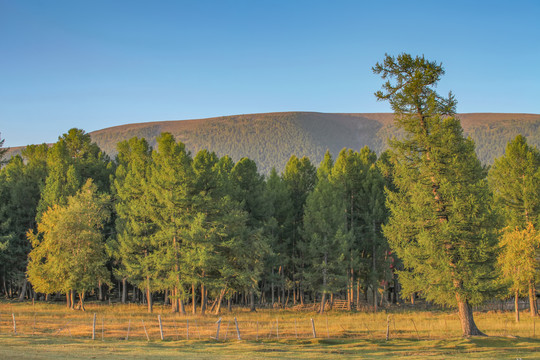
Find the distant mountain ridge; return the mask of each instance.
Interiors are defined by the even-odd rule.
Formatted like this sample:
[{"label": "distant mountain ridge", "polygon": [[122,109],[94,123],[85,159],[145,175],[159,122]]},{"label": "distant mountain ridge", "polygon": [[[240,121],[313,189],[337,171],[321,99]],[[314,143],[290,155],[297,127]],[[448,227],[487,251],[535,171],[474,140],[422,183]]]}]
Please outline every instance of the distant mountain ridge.
[{"label": "distant mountain ridge", "polygon": [[[245,156],[255,160],[263,173],[268,173],[273,166],[281,172],[291,155],[306,156],[317,166],[328,148],[335,157],[345,147],[358,150],[367,145],[379,154],[387,148],[387,139],[397,132],[393,125],[393,113],[352,113],[282,112],[272,113],[237,115],[194,120],[163,121],[122,125],[91,132],[92,139],[107,153],[113,157],[116,153],[116,143],[136,136],[145,138],[153,147],[156,137],[162,132],[170,132],[193,153],[205,148],[215,152],[220,156],[229,155],[236,161]],[[477,147],[477,153],[482,162],[490,165],[495,158],[503,154],[507,142],[519,134],[525,136],[530,144],[540,147],[540,114],[470,113],[472,114],[459,114],[465,134],[472,137]]]}]

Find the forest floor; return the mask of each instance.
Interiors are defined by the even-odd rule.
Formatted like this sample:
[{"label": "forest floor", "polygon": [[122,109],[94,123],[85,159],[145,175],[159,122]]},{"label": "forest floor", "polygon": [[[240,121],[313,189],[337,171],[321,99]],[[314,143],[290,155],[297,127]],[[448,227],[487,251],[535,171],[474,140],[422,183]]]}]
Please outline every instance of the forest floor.
[{"label": "forest floor", "polygon": [[4,302],[0,303],[0,359],[51,359],[55,358],[88,359],[96,358],[119,359],[157,359],[177,357],[195,359],[255,359],[270,358],[293,359],[342,358],[367,359],[373,358],[444,359],[540,359],[540,329],[536,329],[537,320],[523,312],[519,323],[514,322],[514,312],[475,312],[477,326],[489,337],[462,338],[458,314],[453,311],[434,311],[393,309],[376,313],[332,311],[322,315],[311,312],[301,312],[286,310],[259,310],[254,313],[237,307],[230,313],[225,310],[221,315],[183,315],[170,313],[170,307],[156,305],[152,314],[147,313],[145,306],[132,304],[124,305],[118,304],[88,303],[85,312],[70,310],[60,303]]}]

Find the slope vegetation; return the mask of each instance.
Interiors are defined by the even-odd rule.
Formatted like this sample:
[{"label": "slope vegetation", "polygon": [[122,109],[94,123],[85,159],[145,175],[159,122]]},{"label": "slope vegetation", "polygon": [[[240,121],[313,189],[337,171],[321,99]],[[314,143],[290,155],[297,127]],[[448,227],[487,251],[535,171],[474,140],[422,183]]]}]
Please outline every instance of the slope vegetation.
[{"label": "slope vegetation", "polygon": [[[385,149],[388,138],[398,133],[392,124],[393,115],[388,113],[370,114],[340,114],[305,112],[286,112],[282,113],[250,114],[195,120],[154,122],[124,125],[103,129],[91,133],[92,139],[106,152],[112,156],[116,154],[116,143],[135,136],[146,138],[152,146],[158,134],[162,132],[170,132],[180,141],[184,142],[189,150],[194,153],[204,148],[214,151],[220,156],[228,154],[236,161],[245,156],[255,160],[259,165],[261,172],[268,173],[273,166],[280,172],[291,155],[306,156],[317,166],[328,148],[335,157],[343,147],[359,149],[366,145],[379,153]],[[495,158],[503,154],[507,142],[519,134],[524,135],[530,144],[540,147],[540,114],[516,114],[476,113],[459,115],[465,134],[475,140],[479,157],[485,164],[491,164]]]}]

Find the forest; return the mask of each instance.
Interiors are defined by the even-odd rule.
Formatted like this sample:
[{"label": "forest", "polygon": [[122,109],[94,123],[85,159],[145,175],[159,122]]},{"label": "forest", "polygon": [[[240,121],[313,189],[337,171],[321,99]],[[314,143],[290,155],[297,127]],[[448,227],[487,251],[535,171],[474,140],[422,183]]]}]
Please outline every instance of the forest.
[{"label": "forest", "polygon": [[482,335],[473,320],[472,307],[494,298],[515,298],[529,297],[531,316],[537,316],[538,251],[540,244],[540,151],[518,134],[489,168],[482,164],[476,155],[474,142],[465,136],[456,112],[453,95],[443,99],[433,89],[444,71],[437,63],[403,54],[380,62],[372,70],[388,80],[376,95],[379,100],[389,101],[396,114],[394,124],[404,135],[389,142],[390,148],[379,155],[367,146],[358,151],[345,148],[334,158],[328,150],[319,165],[304,157],[291,156],[282,171],[261,172],[254,160],[244,157],[237,161],[202,148],[193,154],[170,133],[162,132],[152,147],[145,138],[134,137],[118,143],[113,160],[82,129],[70,129],[54,145],[29,145],[19,155],[6,159],[0,173],[0,290],[8,298],[50,300],[63,296],[69,308],[83,310],[86,299],[144,302],[151,313],[154,301],[170,304],[172,312],[220,313],[223,306],[246,305],[254,311],[261,306],[283,308],[317,302],[321,313],[337,300],[345,300],[348,310],[368,304],[370,309],[421,297],[435,305],[458,308],[464,335]]}]

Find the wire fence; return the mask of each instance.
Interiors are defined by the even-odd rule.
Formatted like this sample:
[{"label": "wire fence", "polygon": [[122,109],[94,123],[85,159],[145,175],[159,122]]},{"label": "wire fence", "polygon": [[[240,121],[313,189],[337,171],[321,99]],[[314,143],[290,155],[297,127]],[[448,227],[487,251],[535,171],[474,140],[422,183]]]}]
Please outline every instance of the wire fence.
[{"label": "wire fence", "polygon": [[[391,339],[440,339],[461,336],[461,327],[458,314],[446,313],[404,313],[400,314],[335,312],[324,315],[276,311],[269,311],[258,314],[243,312],[226,314],[220,317],[212,316],[186,316],[170,313],[148,314],[127,311],[117,312],[88,311],[84,312],[66,310],[60,311],[48,311],[44,309],[33,311],[19,311],[15,308],[11,313],[8,308],[0,312],[0,335],[55,337],[70,337],[80,339],[90,339],[105,341],[170,341],[191,340],[236,341],[240,340],[257,341],[290,339],[303,340],[316,338],[321,339],[370,339],[374,340]],[[513,321],[512,312],[495,314],[481,313],[475,317],[480,328],[494,336],[511,336],[536,337],[536,319],[523,317],[524,321],[517,323]]]}]

